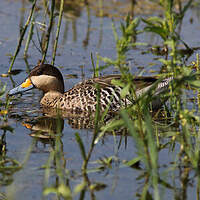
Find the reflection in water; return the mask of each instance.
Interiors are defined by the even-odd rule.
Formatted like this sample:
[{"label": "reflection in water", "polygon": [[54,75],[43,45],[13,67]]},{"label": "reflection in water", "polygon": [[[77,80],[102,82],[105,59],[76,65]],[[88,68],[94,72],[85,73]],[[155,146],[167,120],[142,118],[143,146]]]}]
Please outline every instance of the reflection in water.
[{"label": "reflection in water", "polygon": [[85,39],[83,41],[83,47],[86,48],[88,46],[90,37],[90,33],[91,19],[90,12],[90,8],[87,4],[86,6],[87,10],[87,31]]},{"label": "reflection in water", "polygon": [[22,8],[20,10],[20,17],[19,28],[20,32],[19,34],[20,36],[23,29],[25,14],[25,9],[26,11],[25,6],[25,0],[22,0]]},{"label": "reflection in water", "polygon": [[52,142],[55,138],[55,137],[58,132],[62,133],[62,131],[64,127],[64,121],[63,119],[59,117],[55,118],[43,116],[42,117],[38,117],[32,120],[28,121],[22,123],[22,125],[31,130],[30,136],[35,138],[43,142],[43,143],[47,143]]},{"label": "reflection in water", "polygon": [[[81,12],[82,8],[84,5],[82,0],[75,0],[73,1],[69,0],[65,0],[64,3],[64,15],[68,18],[76,18],[81,16]],[[61,9],[60,8],[60,4],[61,2],[60,0],[56,0],[55,5],[57,10]]]},{"label": "reflection in water", "polygon": [[[66,114],[59,113],[60,114],[65,118],[58,117],[57,119],[58,113],[54,108],[50,110],[53,112],[49,112],[50,109],[48,108],[48,112],[47,114],[47,109],[43,109],[44,114],[46,115],[41,117],[37,117],[34,119],[29,121],[23,122],[23,125],[27,128],[32,130],[32,133],[29,135],[32,136],[42,138],[54,138],[52,134],[56,133],[58,128],[58,126],[62,133],[62,131],[64,127],[64,119],[68,120],[67,121],[67,125],[68,124],[74,129],[94,129],[95,124],[94,119],[94,115],[90,114],[86,115],[80,115],[70,113]],[[105,118],[104,123],[105,123],[109,122],[114,116],[109,115]],[[39,136],[37,133],[39,130]],[[56,111],[54,113],[52,110]]]},{"label": "reflection in water", "polygon": [[[90,145],[85,152],[85,159],[83,159],[82,171],[71,169],[68,160],[70,156],[66,157],[66,151],[63,150],[63,145],[61,137],[64,126],[64,120],[58,117],[54,117],[50,116],[54,113],[50,112],[45,111],[48,116],[38,117],[32,120],[28,121],[22,124],[27,128],[31,130],[30,136],[35,138],[45,144],[51,144],[51,149],[49,157],[51,160],[51,162],[46,170],[51,168],[51,175],[45,186],[48,190],[48,187],[54,187],[56,190],[62,186],[66,188],[65,189],[69,191],[69,196],[73,193],[71,185],[75,182],[81,185],[79,192],[80,192],[81,199],[88,199],[86,194],[89,192],[91,199],[95,199],[99,190],[103,190],[110,185],[106,182],[106,178],[112,174],[111,170],[120,168],[125,166],[122,164],[123,160],[118,157],[117,152],[115,156],[110,156],[106,153],[105,157],[100,157],[96,164],[91,165],[90,161],[95,161],[91,159],[92,155],[96,160],[94,149],[99,147],[96,147],[94,142],[97,135],[93,134],[92,139],[87,141]],[[159,186],[169,192],[173,192],[175,197],[180,196],[187,197],[187,190],[190,186],[189,172],[192,173],[192,169],[179,165],[176,172],[180,174],[178,181],[179,180],[181,184],[177,185],[177,177],[174,177],[175,180],[172,183],[171,180],[167,181],[164,174],[160,174],[158,181]],[[151,179],[149,178],[151,175],[149,170],[143,165],[139,162],[139,167],[134,165],[134,166],[129,165],[133,170],[137,170],[137,176],[135,180],[139,180],[137,184],[138,184],[140,189],[137,190],[137,195],[141,197],[145,189],[149,196],[152,200],[151,190],[147,189],[151,184]],[[67,118],[68,122],[72,127],[77,128],[84,128],[88,127],[88,119],[90,123],[93,121],[85,116],[78,116],[68,116]],[[104,181],[98,182],[98,178],[90,178],[94,176],[95,171],[98,175],[103,175],[105,179]],[[161,164],[159,167],[160,170],[166,169],[168,163],[162,166]],[[120,187],[116,176],[116,187]],[[90,170],[94,172],[92,176],[88,171]],[[164,141],[162,146],[167,146]],[[120,149],[121,141],[118,146]],[[157,116],[159,120],[161,116]],[[157,132],[165,132],[160,130]],[[123,136],[122,139],[126,139]],[[165,148],[161,148],[160,151]],[[66,184],[63,186],[63,182]]]},{"label": "reflection in water", "polygon": [[[7,186],[11,184],[14,180],[14,175],[17,171],[21,169],[21,164],[16,160],[15,159],[8,156],[7,157],[6,139],[6,130],[3,131],[5,132],[1,135],[0,140],[0,186]],[[2,199],[1,197],[5,195],[2,193],[0,193],[0,199]]]},{"label": "reflection in water", "polygon": [[[83,5],[82,1],[78,0],[71,1],[69,0],[65,0],[64,3],[64,5],[63,16],[67,19],[65,25],[63,39],[62,44],[64,45],[66,43],[67,39],[67,35],[69,23],[71,21],[72,24],[73,38],[74,43],[77,39],[76,19],[81,16],[81,11],[83,7]],[[56,8],[59,12],[60,7],[60,3],[62,2],[57,0],[55,3]]]},{"label": "reflection in water", "polygon": [[[63,39],[62,43],[63,45],[66,43],[69,29],[69,25],[70,21],[72,23],[73,41],[76,42],[77,40],[77,23],[76,25],[77,17],[78,19],[81,15],[81,11],[85,8],[86,8],[87,16],[87,30],[85,38],[82,42],[84,48],[88,48],[87,47],[89,43],[91,28],[90,30],[91,24],[91,13],[90,11],[91,7],[88,1],[76,0],[73,1],[69,0],[65,0],[64,3],[64,11],[63,15],[66,19],[64,31],[63,35]],[[102,21],[101,19],[100,32],[100,37],[98,45],[98,47],[100,46],[102,39]],[[60,1],[56,1],[56,9],[59,10],[60,6]]]},{"label": "reflection in water", "polygon": [[[62,185],[67,192],[57,194],[59,198],[59,194],[67,199],[72,196],[73,192],[71,188],[71,185],[75,180],[79,182],[81,177],[80,189],[78,191],[80,194],[81,199],[86,199],[87,197],[86,193],[89,193],[91,199],[96,199],[96,192],[103,190],[108,186],[107,183],[102,182],[91,179],[89,175],[86,171],[86,169],[94,148],[94,139],[97,135],[92,133],[92,144],[87,152],[85,152],[87,157],[85,161],[83,161],[83,170],[80,172],[73,169],[69,171],[68,170],[66,154],[63,150],[63,143],[61,139],[64,126],[64,122],[63,118],[59,117],[57,112],[57,117],[52,117],[52,112],[48,112],[49,116],[36,117],[36,118],[32,120],[26,121],[23,125],[31,131],[30,136],[38,140],[44,144],[51,144],[51,149],[49,157],[50,161],[47,162],[46,167],[47,172],[51,168],[51,179],[49,176],[43,186],[48,190],[49,187],[56,189],[60,188]],[[88,117],[79,115],[79,117],[74,115],[74,116],[67,116],[68,123],[73,127],[78,128],[84,128],[89,126],[87,121],[93,121],[89,119],[89,115]],[[93,169],[100,172],[106,171],[108,168],[111,168],[111,165],[107,166],[107,165],[102,159],[102,163],[98,166]],[[53,184],[51,183],[54,179]],[[44,193],[46,192],[44,188]]]}]

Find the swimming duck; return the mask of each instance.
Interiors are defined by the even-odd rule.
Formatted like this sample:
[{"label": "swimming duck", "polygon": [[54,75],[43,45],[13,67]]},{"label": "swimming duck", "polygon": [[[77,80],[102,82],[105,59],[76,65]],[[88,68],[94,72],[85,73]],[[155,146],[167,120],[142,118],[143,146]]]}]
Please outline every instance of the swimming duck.
[{"label": "swimming duck", "polygon": [[[13,95],[27,91],[36,88],[43,91],[44,95],[41,99],[40,103],[42,107],[53,108],[57,108],[63,110],[69,111],[73,111],[76,113],[89,112],[93,112],[96,110],[97,100],[97,96],[98,90],[96,86],[98,84],[99,86],[101,111],[105,110],[109,106],[109,111],[116,111],[122,106],[129,105],[134,102],[128,98],[120,99],[120,93],[122,89],[118,86],[113,85],[112,79],[119,80],[121,76],[119,75],[110,75],[99,77],[93,78],[79,83],[69,90],[64,93],[64,82],[63,77],[60,71],[55,67],[49,64],[39,64],[31,71],[29,75],[23,83],[17,87],[9,91],[9,95]],[[157,77],[135,77],[133,81],[136,87],[136,96],[139,96],[150,89],[152,86],[158,79]],[[162,92],[168,88],[169,84],[173,78],[170,77],[165,79],[158,83],[155,90],[154,96],[158,96]],[[156,107],[161,106],[159,101],[153,101],[151,106]]]}]

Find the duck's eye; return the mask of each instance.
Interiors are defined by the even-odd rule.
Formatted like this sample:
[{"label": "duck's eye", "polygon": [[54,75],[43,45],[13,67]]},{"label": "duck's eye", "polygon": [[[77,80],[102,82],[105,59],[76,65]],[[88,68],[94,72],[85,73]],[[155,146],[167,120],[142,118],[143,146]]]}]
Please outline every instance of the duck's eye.
[{"label": "duck's eye", "polygon": [[39,70],[37,74],[38,75],[42,75],[43,74],[43,70]]}]

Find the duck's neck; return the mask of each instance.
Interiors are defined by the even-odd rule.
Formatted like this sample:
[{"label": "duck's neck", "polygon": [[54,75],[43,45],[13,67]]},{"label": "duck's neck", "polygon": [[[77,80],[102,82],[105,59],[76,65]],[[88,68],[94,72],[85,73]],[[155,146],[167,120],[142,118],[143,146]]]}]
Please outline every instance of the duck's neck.
[{"label": "duck's neck", "polygon": [[55,91],[50,91],[46,93],[45,93],[40,102],[41,105],[43,106],[52,107],[56,107],[56,103],[57,104],[59,99],[63,94],[59,92]]}]

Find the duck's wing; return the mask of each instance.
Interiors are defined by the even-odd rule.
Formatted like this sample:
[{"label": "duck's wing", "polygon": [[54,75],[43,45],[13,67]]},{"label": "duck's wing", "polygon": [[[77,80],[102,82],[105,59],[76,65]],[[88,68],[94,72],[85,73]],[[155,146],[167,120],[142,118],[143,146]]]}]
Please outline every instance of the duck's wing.
[{"label": "duck's wing", "polygon": [[[145,76],[135,77],[133,75],[133,82],[136,88],[136,89],[140,89],[148,86],[151,85],[157,81],[159,79],[156,77]],[[104,85],[104,87],[113,85],[112,80],[119,80],[121,79],[121,75],[107,75],[109,76],[100,77],[93,79],[94,83],[98,83],[99,85],[103,87]]]},{"label": "duck's wing", "polygon": [[[115,85],[112,82],[112,80],[119,80],[121,79],[121,75],[115,74],[117,75],[110,75],[99,77],[98,77],[84,81],[84,82],[79,83],[73,87],[79,88],[80,87],[86,87],[92,86],[92,87],[96,85],[97,84],[101,87],[99,88],[111,87]],[[136,88],[136,90],[144,88],[149,86],[156,82],[159,79],[156,77],[145,76],[135,77],[133,75],[133,82]]]},{"label": "duck's wing", "polygon": [[158,77],[154,76],[155,77],[147,76],[141,76],[139,77],[135,77],[133,80],[134,85],[135,85],[136,90],[139,90],[147,87],[151,85],[157,81],[158,79]]},{"label": "duck's wing", "polygon": [[120,80],[121,76],[122,75],[117,74],[115,75],[110,75],[99,77],[94,78],[93,81],[94,84],[100,84],[98,85],[102,88],[106,87],[113,86],[112,80]]},{"label": "duck's wing", "polygon": [[116,79],[114,80],[119,80],[121,77],[121,75],[109,75],[105,76],[97,77],[83,81],[75,85],[73,88],[78,88],[76,89],[83,87],[95,87],[96,84],[99,84],[100,88],[104,88],[106,87],[113,86],[112,81],[112,80]]}]

